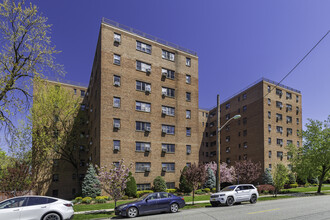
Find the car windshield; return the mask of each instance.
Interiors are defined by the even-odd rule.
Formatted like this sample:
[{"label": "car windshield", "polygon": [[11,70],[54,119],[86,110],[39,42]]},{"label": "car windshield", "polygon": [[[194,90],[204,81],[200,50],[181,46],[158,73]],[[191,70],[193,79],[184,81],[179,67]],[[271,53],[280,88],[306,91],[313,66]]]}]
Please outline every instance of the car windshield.
[{"label": "car windshield", "polygon": [[237,187],[235,186],[230,186],[226,187],[221,190],[222,192],[227,191],[232,191]]},{"label": "car windshield", "polygon": [[150,193],[148,194],[146,194],[137,199],[136,201],[141,201],[145,199],[146,197],[150,195]]}]

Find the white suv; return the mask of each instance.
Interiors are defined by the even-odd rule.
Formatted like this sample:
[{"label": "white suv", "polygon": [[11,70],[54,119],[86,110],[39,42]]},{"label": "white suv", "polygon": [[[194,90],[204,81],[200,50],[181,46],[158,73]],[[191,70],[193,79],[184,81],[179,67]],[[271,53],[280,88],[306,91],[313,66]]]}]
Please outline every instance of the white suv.
[{"label": "white suv", "polygon": [[210,202],[213,207],[219,206],[221,204],[225,204],[229,206],[233,205],[234,203],[239,202],[250,201],[251,204],[256,203],[259,196],[257,189],[251,184],[241,184],[239,185],[233,185],[226,187],[219,192],[215,193],[210,196]]}]

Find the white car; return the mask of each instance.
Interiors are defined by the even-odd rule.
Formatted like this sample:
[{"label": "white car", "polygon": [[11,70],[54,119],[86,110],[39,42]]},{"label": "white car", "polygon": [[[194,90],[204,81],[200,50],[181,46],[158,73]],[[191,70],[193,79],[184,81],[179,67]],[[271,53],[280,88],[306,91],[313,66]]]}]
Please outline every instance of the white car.
[{"label": "white car", "polygon": [[219,206],[221,204],[225,204],[229,206],[233,205],[234,203],[248,201],[253,204],[256,203],[259,196],[257,189],[251,184],[242,184],[238,185],[233,185],[226,187],[219,192],[210,195],[210,202],[213,207]]},{"label": "white car", "polygon": [[63,220],[72,219],[74,213],[73,208],[73,204],[69,201],[51,197],[39,196],[23,196],[19,197],[16,197],[9,199],[0,202],[0,219],[9,220]]}]

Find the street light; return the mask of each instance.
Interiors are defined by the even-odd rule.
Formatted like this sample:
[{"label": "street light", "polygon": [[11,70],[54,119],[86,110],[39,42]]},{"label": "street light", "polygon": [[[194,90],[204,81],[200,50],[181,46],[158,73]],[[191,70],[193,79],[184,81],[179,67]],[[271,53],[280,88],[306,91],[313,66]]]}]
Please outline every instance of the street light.
[{"label": "street light", "polygon": [[219,101],[219,96],[218,94],[217,101],[217,113],[218,111],[217,122],[218,122],[217,125],[217,167],[216,184],[216,189],[218,193],[220,190],[220,131],[232,120],[241,118],[241,115],[236,115],[229,119],[224,125],[220,127],[220,110],[219,106],[220,100]]}]

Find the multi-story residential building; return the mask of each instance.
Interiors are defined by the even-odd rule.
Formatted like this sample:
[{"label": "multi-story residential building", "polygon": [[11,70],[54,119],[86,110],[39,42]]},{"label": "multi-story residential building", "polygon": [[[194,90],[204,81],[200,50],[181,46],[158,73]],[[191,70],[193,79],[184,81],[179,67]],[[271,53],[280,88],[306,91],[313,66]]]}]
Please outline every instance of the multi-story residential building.
[{"label": "multi-story residential building", "polygon": [[109,20],[103,19],[101,25],[88,91],[89,115],[90,147],[89,156],[91,162],[100,166],[109,166],[114,163],[118,163],[122,159],[128,164],[133,163],[132,172],[137,182],[138,190],[151,189],[153,180],[158,176],[163,176],[169,188],[178,187],[180,172],[187,164],[197,163],[199,159],[198,94],[198,58],[195,52],[186,49]]},{"label": "multi-story residential building", "polygon": [[[220,135],[220,149],[221,161],[231,165],[236,161],[250,159],[255,162],[261,162],[262,168],[272,168],[276,163],[281,162],[288,164],[288,156],[285,147],[289,144],[294,144],[299,147],[302,141],[297,132],[302,130],[301,96],[301,92],[297,90],[277,83],[267,79],[261,79],[243,91],[222,102],[220,106],[220,120],[222,125],[232,117],[239,114],[241,118],[230,122],[227,126],[222,129]],[[208,112],[204,110],[200,110],[200,114],[208,115],[207,124],[204,118],[200,118],[200,126],[205,123],[205,128],[201,144],[200,157],[200,161],[205,162],[216,161],[216,146],[217,108],[215,107]]]}]

